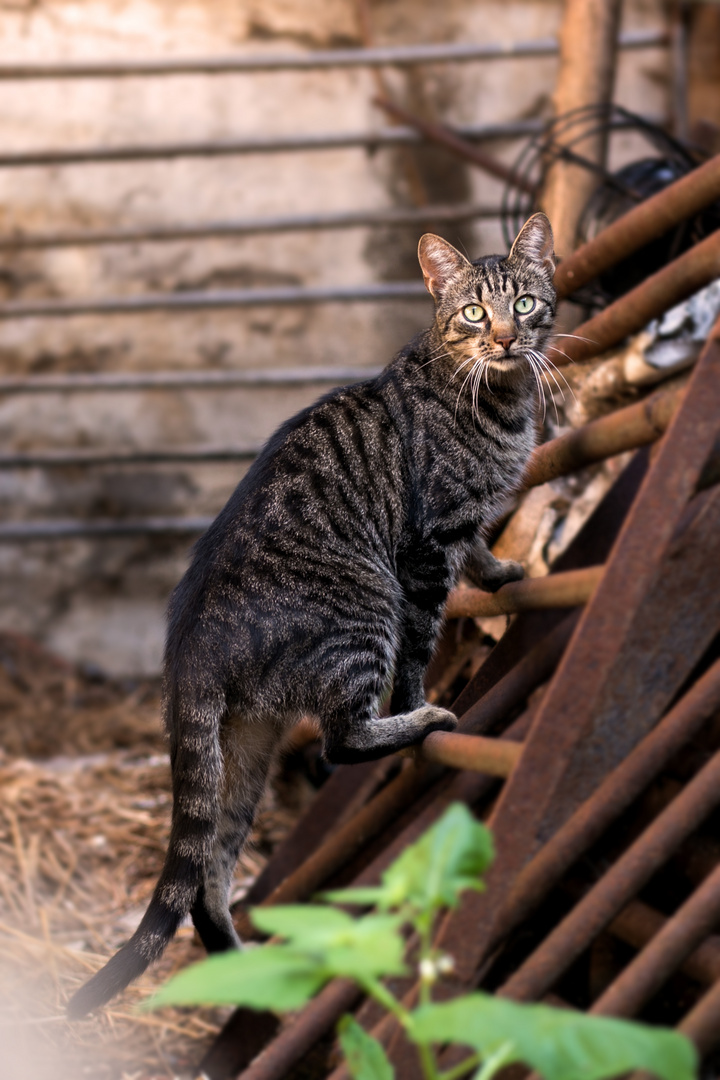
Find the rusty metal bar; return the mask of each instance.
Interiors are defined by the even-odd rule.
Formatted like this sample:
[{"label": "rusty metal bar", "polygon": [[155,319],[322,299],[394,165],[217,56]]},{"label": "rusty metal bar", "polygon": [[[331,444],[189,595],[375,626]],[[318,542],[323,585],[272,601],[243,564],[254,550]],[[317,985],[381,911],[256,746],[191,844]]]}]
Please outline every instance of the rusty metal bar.
[{"label": "rusty metal bar", "polygon": [[717,753],[608,871],[595,887],[576,906],[496,993],[517,1000],[538,1000],[549,990],[572,962],[588,947],[591,942],[633,898],[654,874],[720,803],[720,753]]},{"label": "rusty metal bar", "polygon": [[689,958],[720,922],[720,865],[665,924],[643,951],[632,961],[595,1002],[590,1010],[592,1014],[630,1017],[635,1016],[663,985],[668,978]]},{"label": "rusty metal bar", "polygon": [[[560,31],[560,59],[553,99],[553,113],[558,116],[592,106],[607,106],[612,99],[616,65],[616,46],[622,0],[565,0]],[[560,154],[556,161],[551,158],[544,180],[541,204],[553,224],[556,251],[561,257],[572,251],[576,245],[578,224],[586,204],[597,186],[597,177],[594,170],[572,162]],[[591,165],[604,168],[607,150],[608,134],[603,125],[599,125],[580,140],[582,157]],[[567,149],[566,143],[572,143],[574,151],[579,148],[566,133],[557,132],[554,141],[558,150]]]},{"label": "rusty metal bar", "polygon": [[340,385],[374,377],[382,370],[378,367],[299,366],[291,369],[271,368],[260,370],[205,370],[107,373],[101,372],[37,375],[25,377],[0,376],[0,395],[20,393],[113,392],[160,390],[172,390],[225,389],[237,387],[264,387],[330,383]]},{"label": "rusty metal bar", "polygon": [[517,176],[514,170],[493,156],[468,144],[466,140],[459,136],[459,132],[444,125],[428,121],[405,108],[382,96],[375,96],[373,103],[394,118],[418,131],[424,138],[444,147],[458,157],[481,169],[485,172],[507,183],[512,183],[528,194],[534,194],[535,186],[524,178]]},{"label": "rusty metal bar", "polygon": [[390,207],[325,214],[302,214],[208,222],[192,225],[150,225],[119,228],[69,229],[37,233],[14,231],[7,235],[0,235],[0,251],[13,251],[65,246],[91,246],[107,244],[132,244],[140,242],[164,242],[191,239],[220,238],[295,231],[347,229],[380,225],[403,226],[448,223],[478,219],[494,219],[501,215],[500,208],[466,204],[413,207]]},{"label": "rusty metal bar", "polygon": [[[31,61],[3,62],[0,66],[0,80],[18,80],[163,76],[194,74],[204,75],[287,70],[414,65],[420,63],[491,61],[511,58],[556,55],[559,48],[557,40],[552,37],[511,43],[450,43],[311,51],[282,55],[263,54],[131,61],[121,60],[46,62]],[[665,30],[640,30],[624,33],[619,40],[619,47],[626,49],[663,48],[671,42]]]},{"label": "rusty metal bar", "polygon": [[533,487],[623,452],[655,442],[666,430],[685,394],[685,385],[675,386],[655,392],[639,402],[613,412],[540,446],[534,451],[525,474],[524,487]]},{"label": "rusty metal bar", "polygon": [[602,836],[605,831],[631,804],[720,707],[720,660],[713,665],[645,738],[606,779],[597,790],[559,830],[520,873],[502,910],[489,945],[489,952],[531,913],[573,864]]},{"label": "rusty metal bar", "polygon": [[557,268],[554,281],[560,298],[564,298],[648,243],[699,212],[720,198],[720,155],[717,155],[663,190],[644,200],[602,231],[594,238],[563,259]]},{"label": "rusty metal bar", "polygon": [[620,343],[626,337],[643,329],[649,322],[707,285],[720,275],[720,230],[717,230],[577,328],[573,337],[562,339],[562,348],[550,346],[553,362],[558,366],[589,360]]},{"label": "rusty metal bar", "polygon": [[[608,929],[611,934],[640,951],[667,925],[668,919],[658,911],[639,900],[633,900],[610,924]],[[685,958],[681,966],[682,971],[698,982],[711,985],[720,978],[720,937],[713,935],[708,937]]]},{"label": "rusty metal bar", "polygon": [[[0,153],[0,168],[75,165],[151,160],[168,160],[182,158],[208,158],[232,155],[309,152],[422,143],[424,138],[416,129],[397,126],[376,131],[356,132],[325,132],[289,135],[255,136],[207,141],[82,147],[53,150],[31,150]],[[492,125],[466,125],[457,129],[464,139],[485,140],[500,138],[521,138],[543,129],[541,122],[530,120]]]},{"label": "rusty metal bar", "polygon": [[73,299],[10,301],[0,304],[0,320],[36,317],[66,317],[82,315],[122,315],[162,311],[175,311],[180,312],[294,304],[300,305],[324,303],[373,302],[392,300],[422,299],[429,302],[429,296],[422,281],[401,281],[353,286],[296,286],[256,289],[205,290],[123,296],[94,299]]},{"label": "rusty metal bar", "polygon": [[510,775],[522,751],[522,745],[501,739],[465,734],[458,732],[438,732],[429,734],[418,747],[410,752],[419,760],[441,764],[447,767],[470,770],[493,776],[504,778]]},{"label": "rusty metal bar", "polygon": [[509,583],[495,593],[490,593],[474,588],[459,588],[450,593],[445,609],[445,618],[470,617],[487,617],[555,607],[572,607],[584,604],[593,593],[603,573],[603,566],[595,566]]},{"label": "rusty metal bar", "polygon": [[684,1018],[678,1026],[678,1030],[687,1036],[693,1041],[701,1056],[706,1055],[718,1046],[720,1042],[720,979],[713,986]]}]

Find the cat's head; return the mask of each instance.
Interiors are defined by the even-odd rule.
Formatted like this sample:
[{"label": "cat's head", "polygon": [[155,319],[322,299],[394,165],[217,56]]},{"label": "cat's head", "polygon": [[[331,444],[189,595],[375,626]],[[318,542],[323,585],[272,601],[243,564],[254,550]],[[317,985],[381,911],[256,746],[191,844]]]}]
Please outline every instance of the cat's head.
[{"label": "cat's head", "polygon": [[552,228],[544,213],[536,213],[523,226],[507,256],[490,256],[471,262],[448,242],[433,234],[426,234],[420,239],[418,255],[426,286],[436,302],[436,326],[447,356],[466,371],[479,371],[487,380],[504,382],[521,368],[542,366],[538,359],[552,328],[556,305],[556,294],[553,284],[555,265]]}]

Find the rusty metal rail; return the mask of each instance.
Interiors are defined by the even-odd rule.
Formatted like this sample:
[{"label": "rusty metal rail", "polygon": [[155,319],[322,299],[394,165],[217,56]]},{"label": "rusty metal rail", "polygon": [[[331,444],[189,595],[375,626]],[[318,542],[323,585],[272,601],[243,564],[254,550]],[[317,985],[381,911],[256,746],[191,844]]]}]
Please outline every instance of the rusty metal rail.
[{"label": "rusty metal rail", "polygon": [[455,590],[451,593],[445,608],[445,618],[470,617],[487,617],[555,607],[572,607],[584,604],[593,593],[602,575],[603,567],[589,567],[587,568],[509,583],[493,594],[472,588],[463,588]]}]

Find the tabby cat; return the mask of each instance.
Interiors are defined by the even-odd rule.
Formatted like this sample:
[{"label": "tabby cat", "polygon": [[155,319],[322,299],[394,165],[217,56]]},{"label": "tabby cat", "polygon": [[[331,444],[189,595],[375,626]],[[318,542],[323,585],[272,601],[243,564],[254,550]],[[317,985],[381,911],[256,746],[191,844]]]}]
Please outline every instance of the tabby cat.
[{"label": "tabby cat", "polygon": [[[333,391],[285,423],[268,442],[211,527],[196,545],[191,565],[171,598],[165,661],[165,718],[170,740],[174,803],[168,854],[149,907],[132,939],[70,1000],[69,1013],[76,1018],[109,1000],[157,958],[189,911],[205,947],[212,952],[240,946],[228,909],[228,891],[236,860],[250,828],[274,749],[300,716],[315,716],[321,725],[325,758],[334,763],[356,762],[387,755],[457,723],[453,713],[426,703],[422,681],[440,627],[445,599],[463,570],[474,583],[492,591],[523,574],[520,564],[494,559],[482,537],[519,483],[535,439],[537,397],[535,379],[555,313],[553,237],[548,219],[538,212],[525,224],[507,257],[491,256],[472,263],[440,237],[426,233],[419,243],[419,258],[426,284],[436,303],[435,320],[377,378]],[[379,706],[391,686],[390,716],[379,716]]]}]

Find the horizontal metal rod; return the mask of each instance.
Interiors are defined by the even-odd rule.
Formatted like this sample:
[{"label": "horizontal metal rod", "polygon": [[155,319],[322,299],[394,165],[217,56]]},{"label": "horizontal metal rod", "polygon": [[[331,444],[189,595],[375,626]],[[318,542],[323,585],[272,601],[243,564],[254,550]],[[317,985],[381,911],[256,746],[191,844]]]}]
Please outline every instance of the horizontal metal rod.
[{"label": "horizontal metal rod", "polygon": [[[386,65],[410,65],[421,63],[488,61],[530,56],[556,55],[559,43],[553,37],[534,40],[509,43],[450,43],[339,49],[280,55],[246,55],[130,61],[122,60],[47,62],[28,61],[0,64],[0,79],[13,80],[163,76],[193,74],[216,74],[326,68],[371,67]],[[669,35],[664,31],[651,30],[627,32],[619,36],[618,47],[628,49],[663,47],[669,44]]]},{"label": "horizontal metal rod", "polygon": [[0,394],[74,392],[119,392],[123,391],[223,389],[237,387],[265,387],[322,383],[341,385],[376,376],[382,369],[357,367],[347,368],[327,366],[309,366],[288,369],[236,370],[205,370],[107,373],[103,372],[69,373],[20,377],[0,377]]},{"label": "horizontal metal rod", "polygon": [[430,299],[423,283],[418,281],[400,281],[354,286],[293,286],[258,289],[182,291],[173,293],[145,294],[82,300],[67,299],[28,301],[11,301],[0,305],[0,320],[36,317],[67,317],[83,315],[118,315],[144,313],[158,311],[186,311],[232,309],[248,307],[329,303],[372,302],[405,299]]},{"label": "horizontal metal rod", "polygon": [[586,603],[592,595],[603,574],[604,566],[593,566],[509,583],[493,594],[474,588],[459,588],[450,593],[445,609],[445,618],[470,617],[490,617],[524,611],[577,606]]},{"label": "horizontal metal rod", "polygon": [[292,231],[349,229],[357,227],[419,225],[449,223],[480,219],[496,219],[502,214],[499,207],[463,204],[459,205],[430,205],[419,208],[393,207],[323,214],[302,214],[208,222],[192,225],[142,226],[122,228],[66,229],[33,234],[15,231],[8,235],[0,235],[0,250],[36,249],[66,246],[92,246],[110,244],[132,244],[142,242],[166,242],[187,239],[219,238]]},{"label": "horizontal metal rod", "polygon": [[54,468],[189,463],[207,463],[253,459],[261,449],[259,445],[240,447],[182,447],[157,450],[130,449],[124,451],[82,450],[54,450],[37,452],[0,453],[0,469]]},{"label": "horizontal metal rod", "polygon": [[566,297],[648,243],[699,212],[720,198],[720,153],[656,194],[644,200],[601,231],[598,235],[562,260],[555,273],[554,283],[560,298]]},{"label": "horizontal metal rod", "polygon": [[[123,162],[145,160],[160,160],[197,157],[204,158],[233,155],[320,151],[364,147],[372,148],[425,142],[424,137],[413,128],[398,126],[363,132],[333,132],[249,137],[208,141],[84,147],[59,150],[31,150],[0,154],[0,167],[6,168]],[[542,131],[543,121],[525,120],[493,125],[469,125],[456,128],[456,133],[469,141],[501,138],[521,138]]]},{"label": "horizontal metal rod", "polygon": [[210,525],[215,517],[154,517],[138,519],[109,519],[25,521],[0,523],[0,543],[40,540],[57,540],[90,537],[128,537],[170,534],[193,535],[203,533]]},{"label": "horizontal metal rod", "polygon": [[648,445],[656,440],[665,432],[681,401],[686,387],[682,385],[657,391],[641,401],[599,418],[542,445],[534,451],[525,474],[524,483],[526,487],[536,486],[626,451]]},{"label": "horizontal metal rod", "polygon": [[422,743],[406,752],[407,756],[414,756],[420,760],[437,763],[456,769],[465,769],[503,778],[510,775],[522,752],[522,743],[511,742],[508,740],[461,733],[436,731],[427,736]]}]

